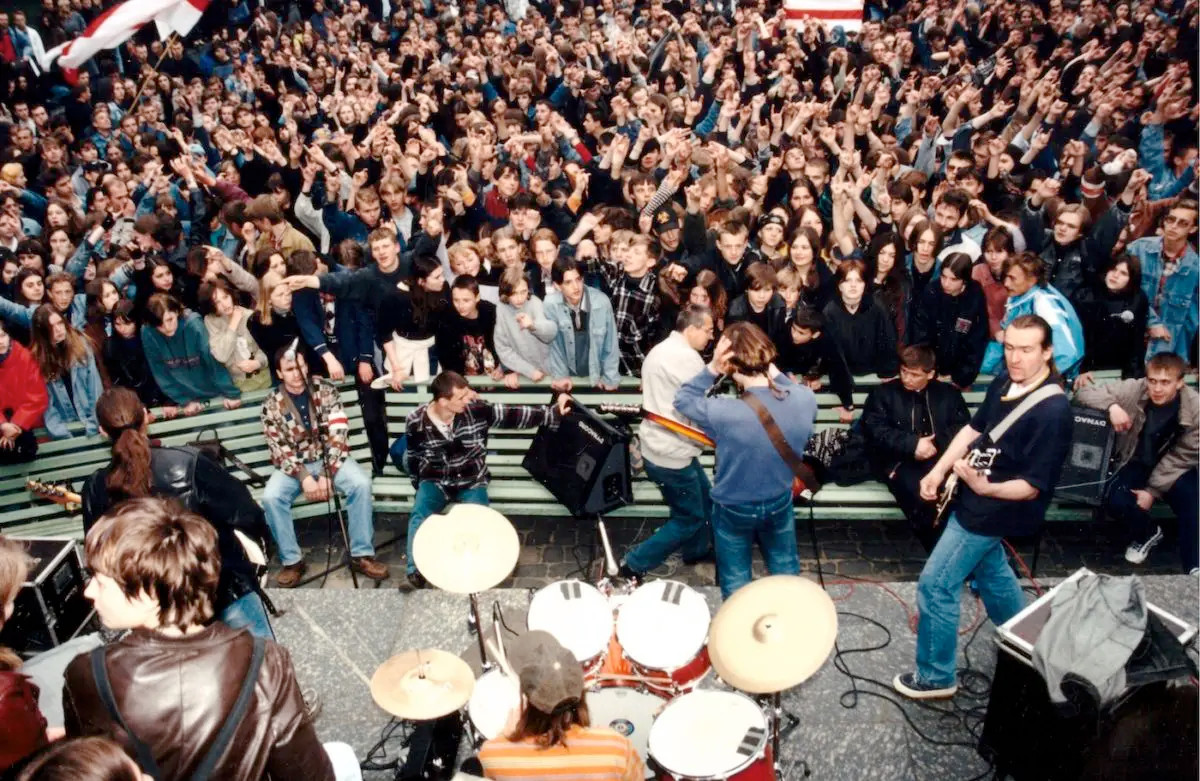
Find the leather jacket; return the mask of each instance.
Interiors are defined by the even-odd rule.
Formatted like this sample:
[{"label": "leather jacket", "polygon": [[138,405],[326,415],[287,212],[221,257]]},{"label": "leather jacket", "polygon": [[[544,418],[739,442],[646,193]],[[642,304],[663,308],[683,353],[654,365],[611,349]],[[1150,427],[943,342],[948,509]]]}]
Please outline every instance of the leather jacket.
[{"label": "leather jacket", "polygon": [[[263,512],[244,485],[221,466],[191,447],[151,447],[152,495],[177,498],[186,508],[207,520],[217,530],[222,566],[216,609],[218,614],[232,603],[249,592],[258,590],[255,568],[232,531],[239,530],[255,541],[265,542],[269,537]],[[81,495],[85,534],[115,502],[106,485],[110,467],[103,467],[86,480]]]},{"label": "leather jacket", "polygon": [[[133,734],[149,747],[164,779],[185,779],[191,777],[229,715],[250,665],[254,638],[244,630],[233,630],[216,621],[202,631],[186,637],[170,637],[142,627],[105,649],[106,667],[118,712]],[[333,769],[308,716],[290,657],[284,648],[269,640],[250,704],[210,777],[224,781],[258,781],[262,779],[334,781]],[[103,735],[118,740],[131,756],[137,756],[134,744],[100,699],[88,655],[79,655],[67,666],[63,702],[66,731],[71,736]]]},{"label": "leather jacket", "polygon": [[870,392],[864,404],[861,426],[867,441],[871,460],[878,474],[886,476],[901,462],[915,461],[915,451],[920,435],[917,430],[920,420],[918,402],[928,405],[934,439],[938,454],[927,462],[931,467],[961,428],[970,422],[970,414],[962,395],[955,387],[938,380],[932,380],[920,393],[907,390],[899,380],[880,384]]}]

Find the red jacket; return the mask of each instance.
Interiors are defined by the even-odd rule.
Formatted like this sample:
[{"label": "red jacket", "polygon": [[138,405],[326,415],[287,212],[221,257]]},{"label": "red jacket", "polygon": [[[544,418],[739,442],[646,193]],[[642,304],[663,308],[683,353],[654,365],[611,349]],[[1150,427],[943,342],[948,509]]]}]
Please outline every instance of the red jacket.
[{"label": "red jacket", "polygon": [[17,762],[45,745],[47,741],[45,733],[47,723],[38,708],[38,688],[25,676],[18,672],[0,670],[0,772],[5,771]]},{"label": "red jacket", "polygon": [[0,364],[0,420],[5,419],[4,410],[12,409],[12,417],[7,419],[25,431],[42,426],[44,413],[48,407],[48,397],[45,383],[36,362],[27,348],[13,340],[8,356]]}]

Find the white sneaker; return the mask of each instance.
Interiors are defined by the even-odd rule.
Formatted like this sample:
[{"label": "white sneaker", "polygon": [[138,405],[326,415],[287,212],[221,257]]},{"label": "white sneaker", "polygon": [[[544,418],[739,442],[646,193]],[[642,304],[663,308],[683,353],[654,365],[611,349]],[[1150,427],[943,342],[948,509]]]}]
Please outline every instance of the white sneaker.
[{"label": "white sneaker", "polygon": [[1145,561],[1153,547],[1159,543],[1163,538],[1161,527],[1156,527],[1154,534],[1144,542],[1131,544],[1127,549],[1125,553],[1125,558],[1129,563],[1136,564],[1141,564]]}]

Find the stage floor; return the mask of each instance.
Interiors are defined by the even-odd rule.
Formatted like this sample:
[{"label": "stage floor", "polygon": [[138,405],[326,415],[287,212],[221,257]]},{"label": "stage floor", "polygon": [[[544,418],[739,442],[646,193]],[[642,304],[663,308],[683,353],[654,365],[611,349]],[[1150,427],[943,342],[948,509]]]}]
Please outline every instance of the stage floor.
[{"label": "stage floor", "polygon": [[[379,738],[390,717],[373,702],[367,685],[376,668],[392,654],[415,648],[438,648],[459,653],[475,646],[467,627],[468,597],[431,590],[405,594],[388,587],[355,591],[339,589],[270,590],[270,596],[285,614],[274,621],[279,641],[290,650],[302,686],[318,691],[324,706],[316,726],[322,741],[341,740],[353,746],[361,761]],[[899,707],[877,696],[861,695],[854,706],[851,678],[835,669],[833,655],[812,679],[784,694],[784,706],[799,718],[799,726],[788,735],[782,751],[784,763],[807,762],[813,780],[960,781],[981,775],[989,766],[974,750],[987,700],[961,690],[952,702],[923,706],[908,702]],[[915,610],[915,582],[876,584],[838,579],[827,586],[839,612],[838,640],[845,664],[856,674],[884,682],[913,665],[915,636],[910,627],[910,613]],[[964,597],[962,629],[967,630],[978,615],[979,628],[964,655],[970,632],[960,636],[960,664],[991,676],[996,660],[995,632],[977,600]],[[1195,624],[1200,606],[1196,576],[1148,576],[1144,578],[1149,601]],[[495,599],[508,611],[527,608],[530,591],[508,588],[485,593],[480,605],[488,614]],[[716,588],[701,588],[714,613],[721,602]],[[890,688],[859,682],[860,689],[893,697]],[[364,773],[369,781],[392,779],[392,771]],[[793,767],[787,778],[802,779],[802,767]],[[917,735],[917,728],[929,739],[960,745],[936,745]],[[388,746],[392,757],[400,750],[398,739]],[[704,687],[720,686],[709,677]]]}]

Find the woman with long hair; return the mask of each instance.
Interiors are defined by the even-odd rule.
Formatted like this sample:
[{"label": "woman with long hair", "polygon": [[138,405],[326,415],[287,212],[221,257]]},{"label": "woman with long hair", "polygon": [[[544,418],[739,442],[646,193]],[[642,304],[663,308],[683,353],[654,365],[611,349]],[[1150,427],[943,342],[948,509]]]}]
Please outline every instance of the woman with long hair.
[{"label": "woman with long hair", "polygon": [[[809,227],[798,226],[795,230],[788,248],[787,262],[795,268],[800,278],[800,303],[810,308],[820,310],[827,303],[832,291],[832,273],[821,258],[821,241],[816,231]],[[784,263],[781,261],[776,264],[777,269]]]},{"label": "woman with long hair", "polygon": [[[315,354],[301,336],[300,326],[292,307],[292,293],[283,276],[272,271],[266,273],[262,278],[256,307],[247,324],[247,330],[263,354],[273,356],[280,349],[290,346],[298,339],[297,347],[305,356],[307,365],[313,374],[324,374],[325,361]],[[268,366],[273,385],[278,385],[279,379],[276,366]]]},{"label": "woman with long hair", "polygon": [[86,321],[84,333],[91,342],[97,356],[102,356],[96,363],[105,389],[110,386],[111,382],[103,356],[108,339],[112,336],[115,309],[122,299],[120,291],[108,277],[91,280],[85,287]]},{"label": "woman with long hair", "polygon": [[235,385],[244,392],[265,389],[271,385],[271,375],[267,368],[267,357],[248,330],[248,323],[253,313],[249,309],[237,305],[233,292],[222,279],[203,283],[200,289],[200,304],[209,337],[209,342],[213,357],[227,369]]},{"label": "woman with long hair", "polygon": [[938,256],[942,249],[944,241],[943,233],[935,224],[927,220],[915,222],[912,226],[907,245],[910,251],[906,261],[906,269],[909,279],[912,298],[917,297],[936,276],[939,269]]},{"label": "woman with long hair", "polygon": [[972,277],[981,287],[987,304],[989,321],[989,334],[998,341],[1008,295],[1004,282],[1004,269],[1008,258],[1015,254],[1015,243],[1009,230],[999,225],[990,229],[985,235],[982,245],[984,262],[973,266]]},{"label": "woman with long hair", "polygon": [[[27,677],[19,672],[22,663],[20,657],[10,649],[0,646],[0,774],[47,743],[47,721],[38,708],[39,689]],[[27,579],[32,560],[20,541],[0,536],[0,628],[12,617],[18,593]]]},{"label": "woman with long hair", "polygon": [[425,382],[431,375],[431,364],[428,350],[434,345],[436,332],[441,318],[449,303],[443,270],[437,256],[421,255],[414,259],[408,283],[408,297],[399,299],[399,305],[379,313],[378,338],[384,347],[393,389],[401,390],[404,382],[410,378],[417,382]]},{"label": "woman with long hair", "polygon": [[912,300],[910,283],[901,263],[906,250],[899,235],[891,232],[875,234],[867,248],[867,265],[871,294],[876,303],[892,318],[897,333],[898,343],[904,343]]},{"label": "woman with long hair", "polygon": [[47,430],[54,439],[71,438],[69,423],[82,423],[88,437],[98,434],[95,406],[103,388],[92,347],[86,337],[71,324],[48,303],[35,309],[31,329],[31,352],[39,367],[46,385],[49,401],[44,421]]},{"label": "woman with long hair", "polygon": [[36,269],[22,268],[14,276],[11,284],[12,300],[0,297],[0,316],[9,326],[9,333],[19,342],[27,346],[31,345],[30,328],[34,310],[46,300],[46,290],[44,274]]},{"label": "woman with long hair", "polygon": [[83,524],[86,533],[110,508],[127,499],[150,496],[178,499],[187,509],[206,519],[217,530],[222,565],[216,610],[220,619],[234,628],[246,627],[256,635],[273,638],[255,571],[233,530],[238,530],[253,540],[265,540],[269,534],[262,511],[243,484],[213,460],[191,447],[158,447],[148,439],[149,413],[135,392],[127,388],[113,387],[102,394],[95,408],[100,427],[111,441],[112,460],[87,478],[81,491]]},{"label": "woman with long hair", "polygon": [[861,261],[851,260],[841,264],[835,275],[838,296],[828,303],[823,313],[831,336],[838,344],[846,358],[851,373],[857,375],[876,374],[882,377],[895,377],[899,365],[894,324],[891,318],[867,293],[867,268]]},{"label": "woman with long hair", "polygon": [[545,378],[550,345],[557,333],[557,325],[545,317],[542,302],[530,293],[528,277],[518,268],[506,269],[500,280],[500,304],[497,309],[497,321],[494,339],[498,356],[505,367],[511,372],[528,377],[536,383]]},{"label": "woman with long hair", "polygon": [[1136,255],[1123,254],[1109,260],[1098,279],[1075,292],[1072,302],[1082,324],[1086,349],[1082,370],[1086,373],[1096,370],[1119,369],[1123,378],[1141,378],[1144,374],[1144,338],[1147,328],[1149,306],[1147,298],[1141,287],[1141,261]]}]

